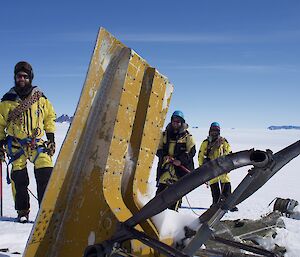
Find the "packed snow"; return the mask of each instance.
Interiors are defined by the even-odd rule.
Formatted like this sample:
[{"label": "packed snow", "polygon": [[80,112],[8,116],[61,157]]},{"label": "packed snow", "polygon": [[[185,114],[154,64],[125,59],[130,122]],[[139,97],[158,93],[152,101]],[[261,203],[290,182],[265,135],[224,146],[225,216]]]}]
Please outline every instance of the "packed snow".
[{"label": "packed snow", "polygon": [[[299,173],[300,161],[300,157],[297,157],[288,164],[266,183],[267,184],[238,206],[239,211],[227,213],[223,219],[240,219],[244,218],[253,219],[257,219],[271,211],[274,205],[268,205],[274,198],[278,197],[286,199],[288,198],[300,201]],[[6,185],[5,173],[6,175],[6,168],[3,164],[3,217],[0,218],[0,257],[15,256],[19,256],[23,253],[38,210],[38,204],[36,199],[31,195],[31,202],[30,223],[22,224],[14,222],[16,214],[10,185]],[[300,139],[300,130],[289,130],[247,129],[232,128],[228,129],[224,128],[221,132],[224,137],[229,141],[234,152],[253,148],[261,150],[271,149],[274,153]],[[202,214],[203,210],[180,209],[178,213],[168,210],[154,217],[154,222],[158,225],[163,237],[171,235],[179,238],[182,234],[182,227],[185,225],[192,225],[196,223],[198,215]],[[287,249],[286,257],[300,257],[300,206],[295,207],[295,219],[283,217],[286,228],[278,229],[276,238],[264,243],[267,244],[266,247],[272,247],[275,243]],[[201,207],[206,208],[212,203],[210,189],[203,185],[193,191],[183,198],[183,206]],[[54,162],[56,158],[69,126],[68,122],[62,124],[57,124],[56,140],[57,144],[57,151],[54,157]],[[208,132],[208,128],[191,128],[190,131],[195,139],[198,150],[201,143],[206,137]],[[232,187],[235,188],[247,173],[249,167],[244,167],[231,172]],[[155,192],[155,178],[157,159],[155,159],[152,170],[151,176],[149,179],[150,185],[149,192],[152,197]],[[34,195],[36,194],[36,188],[33,170],[33,166],[29,163],[28,168],[31,182],[29,188]],[[144,199],[140,199],[145,202],[149,200],[149,196]],[[197,168],[197,156],[195,156],[195,165]],[[7,247],[8,251],[4,252]]]}]

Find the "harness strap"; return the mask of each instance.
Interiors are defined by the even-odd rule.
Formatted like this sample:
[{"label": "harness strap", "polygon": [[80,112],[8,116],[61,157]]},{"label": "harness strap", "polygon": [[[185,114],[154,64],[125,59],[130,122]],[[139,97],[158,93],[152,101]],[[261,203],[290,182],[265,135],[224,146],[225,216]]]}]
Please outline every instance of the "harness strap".
[{"label": "harness strap", "polygon": [[210,152],[213,152],[217,150],[220,146],[224,144],[225,140],[223,137],[218,138],[216,141],[215,141],[211,143],[208,141],[206,152],[206,156],[209,157]]},{"label": "harness strap", "polygon": [[[33,164],[35,162],[41,152],[46,152],[46,148],[44,146],[38,145],[37,144],[37,143],[42,140],[38,138],[37,139],[29,138],[19,139],[15,137],[11,136],[7,136],[7,140],[8,156],[9,160],[8,165],[10,164],[21,157],[25,152],[23,147],[26,146],[31,145],[29,144],[34,145],[35,149],[38,152],[33,160]],[[17,147],[13,146],[13,142],[14,140],[18,142],[20,146],[21,147]],[[17,152],[13,153],[12,149],[13,147],[18,148],[20,149]]]},{"label": "harness strap", "polygon": [[8,185],[11,184],[11,180],[9,174],[9,167],[7,162],[6,161],[5,159],[4,161],[5,163],[7,168],[6,171],[6,181]]},{"label": "harness strap", "polygon": [[46,148],[42,146],[38,146],[36,149],[37,153],[34,159],[33,158],[33,162],[34,164],[37,159],[40,153],[44,153],[48,151],[47,150]]},{"label": "harness strap", "polygon": [[[23,146],[27,146],[33,143],[34,143],[35,149],[37,153],[32,162],[35,163],[40,153],[47,152],[47,151],[46,147],[37,144],[37,143],[42,140],[38,138],[36,139],[31,138],[19,139],[15,137],[11,136],[7,136],[6,140],[7,144],[7,150],[8,148],[7,155],[9,162],[5,164],[7,165],[6,178],[7,184],[11,184],[11,181],[9,173],[9,165],[13,162],[21,157],[25,152]],[[20,147],[13,146],[13,142],[14,140],[20,144]],[[13,147],[18,148],[20,149],[17,152],[13,153],[12,149]]]}]

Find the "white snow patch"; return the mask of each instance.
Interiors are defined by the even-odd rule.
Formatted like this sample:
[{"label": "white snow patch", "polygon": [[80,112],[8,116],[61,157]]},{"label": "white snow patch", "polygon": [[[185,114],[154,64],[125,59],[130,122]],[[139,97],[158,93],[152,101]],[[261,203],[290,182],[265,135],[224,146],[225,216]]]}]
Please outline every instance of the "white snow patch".
[{"label": "white snow patch", "polygon": [[164,109],[162,110],[167,109],[168,105],[168,101],[170,98],[173,92],[173,87],[169,82],[168,84],[167,82],[166,89],[163,102],[162,109]]},{"label": "white snow patch", "polygon": [[184,229],[183,231],[184,226],[189,226],[190,228],[194,228],[199,226],[199,220],[195,218],[196,217],[190,214],[179,213],[168,209],[153,217],[152,216],[152,220],[158,230],[160,234],[160,238],[163,239],[172,237],[176,240],[181,238],[184,237]]},{"label": "white snow patch", "polygon": [[300,220],[300,205],[297,205],[293,210],[291,215],[289,216],[294,219]]}]

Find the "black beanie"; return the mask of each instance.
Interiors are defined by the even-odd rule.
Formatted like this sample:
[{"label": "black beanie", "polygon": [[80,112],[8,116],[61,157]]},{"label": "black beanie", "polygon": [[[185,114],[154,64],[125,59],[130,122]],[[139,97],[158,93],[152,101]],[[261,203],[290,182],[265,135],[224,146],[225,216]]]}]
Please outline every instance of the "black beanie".
[{"label": "black beanie", "polygon": [[32,81],[34,76],[32,67],[29,63],[24,61],[21,61],[19,62],[15,65],[14,72],[15,77],[17,73],[22,71],[23,72],[27,73],[30,77],[31,82]]}]

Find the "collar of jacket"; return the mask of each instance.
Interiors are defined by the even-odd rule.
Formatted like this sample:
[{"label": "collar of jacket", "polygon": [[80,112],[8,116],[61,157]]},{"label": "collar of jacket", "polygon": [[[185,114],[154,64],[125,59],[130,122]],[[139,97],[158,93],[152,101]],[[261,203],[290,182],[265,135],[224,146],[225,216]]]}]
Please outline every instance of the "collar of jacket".
[{"label": "collar of jacket", "polygon": [[188,129],[188,125],[187,123],[183,123],[180,129],[177,133],[174,133],[172,126],[172,125],[173,124],[169,123],[166,128],[167,131],[171,133],[178,134],[180,135],[186,133],[187,129]]},{"label": "collar of jacket", "polygon": [[[3,97],[1,100],[2,101],[20,101],[22,100],[18,94],[15,89],[15,87],[12,87]],[[31,95],[38,91],[41,92],[42,92],[37,86],[33,86],[31,91],[29,95]]]}]

